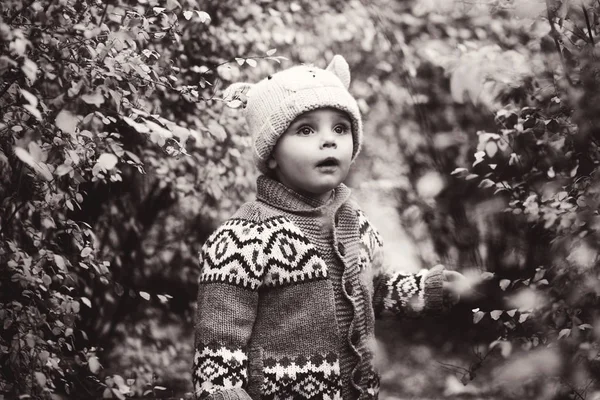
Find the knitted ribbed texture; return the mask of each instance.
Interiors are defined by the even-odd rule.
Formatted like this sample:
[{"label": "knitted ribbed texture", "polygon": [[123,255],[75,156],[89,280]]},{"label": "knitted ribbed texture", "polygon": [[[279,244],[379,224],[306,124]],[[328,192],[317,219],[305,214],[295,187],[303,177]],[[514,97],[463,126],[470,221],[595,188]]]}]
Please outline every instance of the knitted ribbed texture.
[{"label": "knitted ribbed texture", "polygon": [[196,327],[196,352],[193,375],[196,395],[216,399],[230,392],[237,396],[242,387],[252,399],[294,398],[377,399],[379,378],[373,367],[370,345],[374,340],[374,308],[398,315],[410,315],[441,308],[442,292],[441,270],[405,275],[394,271],[386,274],[380,266],[382,241],[378,234],[358,208],[349,199],[350,191],[344,184],[336,188],[332,199],[325,203],[304,197],[262,175],[258,180],[258,201],[246,204],[229,220],[216,230],[203,247]]},{"label": "knitted ribbed texture", "polygon": [[226,391],[218,392],[214,393],[210,398],[213,400],[252,400],[248,393],[243,389],[231,389]]},{"label": "knitted ribbed texture", "polygon": [[359,109],[356,101],[349,92],[350,76],[349,66],[342,56],[336,54],[326,70],[308,65],[295,66],[268,77],[255,84],[245,83],[234,83],[224,91],[223,98],[229,100],[245,98],[245,116],[249,131],[253,139],[254,159],[260,171],[266,173],[268,169],[266,163],[278,139],[298,116],[312,110],[327,107],[335,108],[347,113],[351,121],[353,138],[353,148],[352,161],[358,155],[362,142],[362,121]]}]

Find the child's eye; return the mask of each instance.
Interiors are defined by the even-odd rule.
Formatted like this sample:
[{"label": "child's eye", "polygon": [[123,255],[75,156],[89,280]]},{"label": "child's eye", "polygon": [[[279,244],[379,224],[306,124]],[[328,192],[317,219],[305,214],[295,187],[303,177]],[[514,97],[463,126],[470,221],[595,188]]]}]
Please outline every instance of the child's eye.
[{"label": "child's eye", "polygon": [[350,127],[344,124],[340,124],[334,127],[334,132],[335,132],[339,134],[344,134],[350,131]]},{"label": "child's eye", "polygon": [[299,128],[297,132],[300,135],[307,136],[313,133],[313,129],[308,126],[303,126]]}]

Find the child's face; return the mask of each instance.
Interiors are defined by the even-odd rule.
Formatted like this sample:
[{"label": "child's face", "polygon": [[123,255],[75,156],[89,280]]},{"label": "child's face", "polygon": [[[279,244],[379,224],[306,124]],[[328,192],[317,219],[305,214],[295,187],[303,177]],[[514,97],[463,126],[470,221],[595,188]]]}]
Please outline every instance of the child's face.
[{"label": "child's face", "polygon": [[290,188],[302,194],[314,195],[324,195],[337,186],[346,178],[350,167],[353,150],[353,139],[350,120],[346,113],[332,108],[323,108],[304,113],[296,119],[280,137],[273,151],[271,165],[279,181]]}]

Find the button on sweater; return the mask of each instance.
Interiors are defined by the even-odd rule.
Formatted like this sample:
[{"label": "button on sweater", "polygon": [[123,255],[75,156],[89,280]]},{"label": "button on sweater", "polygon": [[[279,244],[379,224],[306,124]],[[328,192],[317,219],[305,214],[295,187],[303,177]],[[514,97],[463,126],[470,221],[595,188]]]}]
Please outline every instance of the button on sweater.
[{"label": "button on sweater", "polygon": [[382,239],[364,214],[350,198],[350,189],[342,184],[335,189],[331,199],[325,202],[305,197],[264,175],[257,180],[257,200],[243,205],[233,217],[222,224],[204,243],[200,256],[201,268],[197,306],[193,371],[194,390],[198,398],[227,399],[376,399],[379,391],[379,376],[373,365],[374,319],[383,315],[414,316],[439,311],[442,306],[442,270],[404,273],[399,265],[387,269],[382,262]]}]

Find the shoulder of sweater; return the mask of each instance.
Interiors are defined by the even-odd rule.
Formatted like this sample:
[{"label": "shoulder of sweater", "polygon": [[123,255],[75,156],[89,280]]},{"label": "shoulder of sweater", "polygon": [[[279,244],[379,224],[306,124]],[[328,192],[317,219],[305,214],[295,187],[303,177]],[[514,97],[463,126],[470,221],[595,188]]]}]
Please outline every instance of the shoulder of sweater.
[{"label": "shoulder of sweater", "polygon": [[245,203],[234,213],[230,219],[241,219],[250,221],[259,224],[271,219],[275,217],[282,216],[283,214],[262,202],[257,200]]}]

